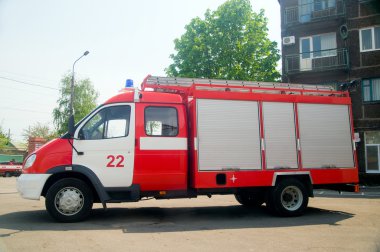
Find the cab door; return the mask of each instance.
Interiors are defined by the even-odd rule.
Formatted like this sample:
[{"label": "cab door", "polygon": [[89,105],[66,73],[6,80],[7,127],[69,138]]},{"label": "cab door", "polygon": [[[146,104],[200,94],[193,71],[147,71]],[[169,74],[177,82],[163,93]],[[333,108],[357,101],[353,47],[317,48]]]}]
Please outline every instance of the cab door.
[{"label": "cab door", "polygon": [[134,177],[134,184],[139,184],[141,191],[162,191],[187,190],[187,173],[188,156],[187,133],[186,112],[183,104],[145,103],[136,103],[136,153]]},{"label": "cab door", "polygon": [[83,154],[79,155],[73,150],[73,165],[79,165],[84,166],[92,170],[97,176],[102,183],[104,187],[127,187],[132,185],[134,165],[135,131],[135,105],[132,103],[125,103],[121,104],[112,104],[104,106],[95,110],[89,118],[80,124],[75,133],[74,147]]}]

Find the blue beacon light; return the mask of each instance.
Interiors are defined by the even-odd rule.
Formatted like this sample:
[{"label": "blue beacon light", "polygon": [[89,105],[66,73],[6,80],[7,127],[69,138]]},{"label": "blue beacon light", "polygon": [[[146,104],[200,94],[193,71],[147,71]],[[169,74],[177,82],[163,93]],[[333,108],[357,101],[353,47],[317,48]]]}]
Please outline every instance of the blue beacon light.
[{"label": "blue beacon light", "polygon": [[132,79],[128,79],[127,78],[125,87],[128,88],[132,88],[133,86],[133,80]]}]

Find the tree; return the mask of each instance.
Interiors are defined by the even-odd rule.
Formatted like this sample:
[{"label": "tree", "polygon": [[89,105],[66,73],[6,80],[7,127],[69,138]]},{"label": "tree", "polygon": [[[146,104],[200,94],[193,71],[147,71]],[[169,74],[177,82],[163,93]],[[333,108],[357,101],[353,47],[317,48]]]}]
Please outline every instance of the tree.
[{"label": "tree", "polygon": [[174,39],[176,54],[169,55],[173,62],[169,67],[165,69],[169,76],[188,77],[192,78],[196,77],[226,79],[266,81],[275,81],[279,79],[280,73],[275,69],[280,57],[277,47],[277,43],[269,40],[268,36],[267,19],[264,15],[264,9],[257,13],[253,12],[251,5],[249,0],[230,0],[222,4],[215,12],[206,11],[204,20],[198,17],[191,20],[189,24],[185,26],[186,32],[178,39]]},{"label": "tree", "polygon": [[58,135],[52,130],[51,130],[48,124],[43,124],[39,122],[37,122],[37,123],[27,129],[24,129],[23,131],[23,135],[25,142],[28,142],[29,138],[32,137],[37,137],[45,139],[49,141],[50,140],[56,137]]},{"label": "tree", "polygon": [[0,150],[2,151],[7,148],[9,147],[10,140],[11,140],[9,136],[5,133],[1,124],[0,125]]},{"label": "tree", "polygon": [[[74,112],[74,118],[76,123],[90,112],[96,107],[96,101],[99,95],[95,90],[89,79],[85,79],[81,80],[77,79],[74,86],[74,98],[73,102]],[[68,131],[68,122],[70,111],[71,78],[71,74],[67,74],[61,79],[60,97],[57,101],[58,105],[53,111],[53,117],[55,126],[58,134],[60,135]]]}]

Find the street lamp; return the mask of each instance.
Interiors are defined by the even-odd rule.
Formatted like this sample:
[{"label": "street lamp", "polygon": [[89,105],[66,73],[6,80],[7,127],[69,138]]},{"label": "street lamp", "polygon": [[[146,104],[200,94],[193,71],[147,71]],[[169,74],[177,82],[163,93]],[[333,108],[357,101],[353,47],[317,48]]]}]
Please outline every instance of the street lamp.
[{"label": "street lamp", "polygon": [[75,76],[74,78],[75,70],[74,72],[76,62],[77,62],[83,57],[88,55],[89,53],[89,51],[85,51],[73,64],[72,71],[71,88],[70,105],[70,115],[68,125],[68,131],[69,135],[73,137],[74,133],[74,123],[73,106],[74,92],[74,88]]}]

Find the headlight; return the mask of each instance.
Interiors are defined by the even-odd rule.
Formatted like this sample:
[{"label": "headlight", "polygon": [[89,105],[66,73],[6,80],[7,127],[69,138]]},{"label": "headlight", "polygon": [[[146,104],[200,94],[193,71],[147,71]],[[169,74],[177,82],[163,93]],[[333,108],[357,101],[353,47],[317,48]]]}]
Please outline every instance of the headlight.
[{"label": "headlight", "polygon": [[29,156],[26,161],[24,166],[23,169],[26,169],[32,166],[36,158],[36,154],[32,154],[34,155]]}]

